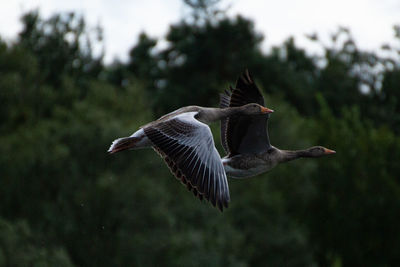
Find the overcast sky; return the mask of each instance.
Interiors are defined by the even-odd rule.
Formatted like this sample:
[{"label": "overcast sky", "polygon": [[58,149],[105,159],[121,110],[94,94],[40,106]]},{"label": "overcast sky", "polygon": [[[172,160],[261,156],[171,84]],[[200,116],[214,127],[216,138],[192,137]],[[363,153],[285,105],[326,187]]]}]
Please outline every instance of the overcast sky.
[{"label": "overcast sky", "polygon": [[[329,36],[340,26],[345,26],[350,28],[358,46],[364,49],[373,50],[378,50],[382,43],[393,42],[393,25],[400,25],[400,0],[229,0],[223,0],[222,7],[231,5],[228,14],[232,15],[241,14],[255,21],[256,30],[264,35],[265,39],[263,45],[264,49],[280,44],[289,36],[294,36],[298,45],[306,49],[311,53],[318,53],[318,48],[305,38],[305,34],[317,32],[322,40],[328,40]],[[144,31],[153,37],[162,37],[167,31],[170,24],[179,21],[188,10],[183,7],[182,0],[70,0],[66,1],[50,0],[0,0],[0,36],[9,40],[15,37],[21,27],[19,19],[21,14],[34,8],[38,8],[43,16],[47,18],[55,12],[66,11],[76,11],[84,15],[88,23],[93,26],[100,24],[104,30],[106,53],[106,61],[109,62],[116,57],[126,60],[129,49],[135,44],[139,32]]]}]

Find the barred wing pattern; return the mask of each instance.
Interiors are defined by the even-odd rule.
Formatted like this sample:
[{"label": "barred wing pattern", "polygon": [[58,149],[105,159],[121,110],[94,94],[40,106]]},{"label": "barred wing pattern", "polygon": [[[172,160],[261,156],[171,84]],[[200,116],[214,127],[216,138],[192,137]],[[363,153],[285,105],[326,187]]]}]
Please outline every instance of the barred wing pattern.
[{"label": "barred wing pattern", "polygon": [[[255,115],[250,117],[238,116],[234,116],[221,120],[221,142],[226,153],[230,156],[238,154],[255,153],[259,153],[267,151],[271,146],[269,140],[267,129],[267,122],[269,115]],[[248,71],[246,71],[237,81],[235,88],[230,87],[230,90],[225,90],[225,92],[220,95],[220,108],[232,107],[236,107],[251,103],[257,103],[264,106],[264,99]]]},{"label": "barred wing pattern", "polygon": [[144,132],[153,144],[155,149],[165,161],[176,178],[186,185],[189,191],[192,191],[194,195],[201,199],[205,198],[222,211],[224,207],[227,208],[230,199],[228,183],[222,162],[219,154],[215,147],[214,142],[210,128],[205,124],[195,119],[196,112],[187,112],[175,116],[168,120],[143,128]]},{"label": "barred wing pattern", "polygon": [[[220,131],[221,143],[225,152],[230,155],[230,151],[227,142],[227,128],[229,121],[229,117],[227,117],[222,119],[221,118],[220,127]],[[220,96],[220,107],[221,109],[229,107],[230,103],[230,99],[233,89],[234,88],[230,87],[230,91],[226,90],[225,89],[225,93],[221,93]]]}]

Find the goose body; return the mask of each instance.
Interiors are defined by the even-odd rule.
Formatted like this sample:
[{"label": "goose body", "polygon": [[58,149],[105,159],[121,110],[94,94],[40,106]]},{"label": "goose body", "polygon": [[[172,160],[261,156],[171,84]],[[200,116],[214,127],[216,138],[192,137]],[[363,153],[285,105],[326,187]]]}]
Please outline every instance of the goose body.
[{"label": "goose body", "polygon": [[225,156],[222,160],[225,171],[227,175],[233,178],[245,178],[255,176],[262,173],[267,172],[276,166],[279,162],[276,157],[272,156],[272,154],[277,153],[277,150],[271,150],[271,153],[249,154],[240,154],[233,156],[229,157]]},{"label": "goose body", "polygon": [[[245,117],[239,114],[221,119],[221,140],[223,148],[227,154],[222,160],[225,171],[228,176],[235,178],[245,178],[254,176],[262,173],[267,172],[279,164],[285,162],[303,157],[318,157],[329,154],[335,153],[335,151],[319,146],[312,147],[304,150],[281,150],[271,145],[268,134],[268,122],[269,114],[258,114]],[[251,103],[257,103],[264,106],[264,99],[260,91],[247,70],[237,81],[235,88],[231,88],[221,95],[220,104],[221,108],[242,106]]]},{"label": "goose body", "polygon": [[267,113],[273,111],[254,103],[238,107],[229,107],[221,109],[217,108],[208,108],[196,106],[190,106],[181,108],[143,126],[129,137],[118,138],[112,142],[108,152],[113,153],[129,149],[136,149],[152,147],[165,161],[173,174],[178,179],[197,197],[201,199],[205,198],[221,210],[227,206],[230,199],[229,190],[227,179],[220,155],[216,149],[211,131],[207,124],[216,121],[238,114],[245,116]]}]

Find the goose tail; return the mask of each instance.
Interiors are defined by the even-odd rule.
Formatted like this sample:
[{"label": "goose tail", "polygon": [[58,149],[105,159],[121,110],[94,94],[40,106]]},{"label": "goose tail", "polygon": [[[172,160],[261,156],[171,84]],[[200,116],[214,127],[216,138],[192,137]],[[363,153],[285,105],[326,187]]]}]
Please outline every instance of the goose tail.
[{"label": "goose tail", "polygon": [[110,147],[107,152],[111,154],[125,150],[129,149],[133,149],[135,148],[137,143],[140,139],[141,138],[133,137],[122,137],[124,138],[119,138],[113,141]]}]

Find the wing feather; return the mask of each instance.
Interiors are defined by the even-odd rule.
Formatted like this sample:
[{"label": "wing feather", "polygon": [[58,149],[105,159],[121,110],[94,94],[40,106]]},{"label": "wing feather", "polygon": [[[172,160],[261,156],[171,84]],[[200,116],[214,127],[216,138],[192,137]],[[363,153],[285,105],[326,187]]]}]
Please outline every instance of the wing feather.
[{"label": "wing feather", "polygon": [[161,121],[158,123],[149,125],[143,128],[146,135],[153,144],[155,149],[165,161],[173,174],[178,179],[197,197],[201,199],[204,197],[211,202],[213,206],[217,206],[221,211],[228,206],[230,198],[229,193],[229,189],[225,172],[218,151],[216,150],[210,128],[205,124],[195,119],[196,112],[190,112],[177,115],[168,120]]},{"label": "wing feather", "polygon": [[[267,122],[270,115],[257,115],[249,117],[237,116],[232,116],[227,119],[221,121],[221,141],[225,151],[230,157],[237,154],[258,153],[266,151],[271,147],[267,129]],[[260,91],[254,82],[253,79],[247,70],[239,78],[234,89],[230,88],[230,93],[227,89],[220,97],[220,107],[235,107],[244,105],[250,103],[257,103],[264,106],[264,99]]]}]

